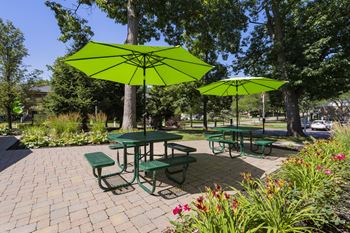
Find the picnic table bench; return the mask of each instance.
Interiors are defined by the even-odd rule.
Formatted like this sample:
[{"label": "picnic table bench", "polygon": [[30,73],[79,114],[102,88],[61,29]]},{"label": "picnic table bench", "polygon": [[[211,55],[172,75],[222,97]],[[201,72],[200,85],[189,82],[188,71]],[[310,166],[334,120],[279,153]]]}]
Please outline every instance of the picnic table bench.
[{"label": "picnic table bench", "polygon": [[176,143],[169,143],[168,142],[167,147],[172,149],[172,157],[174,157],[174,150],[179,150],[177,151],[185,152],[187,156],[192,152],[196,152],[197,150],[194,148],[187,146]]},{"label": "picnic table bench", "polygon": [[[259,154],[263,159],[265,155],[270,155],[272,151],[272,144],[276,141],[270,140],[265,140],[262,139],[254,141],[253,146],[254,144],[256,148],[253,148],[252,151]],[[264,150],[267,148],[269,148],[269,151],[267,152]]]},{"label": "picnic table bench", "polygon": [[[178,157],[174,157],[161,159],[150,161],[140,163],[139,168],[144,171],[147,172],[152,172],[152,188],[150,189],[143,185],[140,180],[138,176],[137,180],[139,185],[147,192],[153,194],[156,188],[156,171],[161,169],[165,169],[165,173],[168,179],[169,179],[180,185],[183,184],[186,178],[186,174],[188,167],[190,163],[196,162],[195,158],[191,156],[182,156]],[[183,166],[181,170],[174,171],[170,171],[169,168],[172,167],[176,166],[180,166],[182,165]],[[179,180],[175,179],[172,175],[181,172],[182,172],[182,178]]]},{"label": "picnic table bench", "polygon": [[[109,190],[117,187],[106,187],[102,185],[102,179],[120,174],[123,171],[119,172],[102,175],[102,170],[103,168],[115,165],[115,161],[103,152],[94,152],[92,153],[87,153],[84,155],[87,160],[91,166],[92,168],[93,174],[97,179],[98,177],[98,184],[101,189],[105,190]],[[129,184],[122,184],[117,186],[120,187],[128,185]],[[97,169],[97,174],[96,172]]]},{"label": "picnic table bench", "polygon": [[[232,151],[234,149],[238,149],[239,147],[239,142],[234,140],[225,138],[224,135],[225,134],[215,134],[213,135],[209,135],[207,139],[209,143],[209,147],[213,153],[213,154],[217,154],[221,153],[225,151],[225,147],[226,143],[228,145],[229,153],[230,157],[233,158]],[[217,147],[215,147],[215,143],[217,143],[220,145]]]}]

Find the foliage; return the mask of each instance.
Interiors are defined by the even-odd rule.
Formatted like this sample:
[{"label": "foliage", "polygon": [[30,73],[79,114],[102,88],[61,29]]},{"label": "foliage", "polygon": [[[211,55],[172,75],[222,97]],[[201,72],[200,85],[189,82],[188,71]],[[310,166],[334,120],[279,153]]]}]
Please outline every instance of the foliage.
[{"label": "foliage", "polygon": [[[335,126],[332,140],[328,141],[322,140],[307,145],[295,156],[288,158],[283,164],[280,170],[271,176],[267,176],[264,181],[252,178],[250,174],[243,174],[245,180],[241,183],[243,191],[232,189],[236,193],[231,197],[218,186],[213,190],[209,188],[206,195],[198,198],[190,204],[192,211],[186,214],[177,207],[178,220],[172,223],[176,229],[182,232],[247,232],[251,231],[258,232],[338,232],[342,229],[348,229],[349,223],[347,209],[342,207],[350,198],[345,192],[349,184],[350,176],[349,168],[350,162],[349,150],[350,146],[349,136],[350,126],[345,127]],[[240,212],[237,216],[235,211]]]},{"label": "foliage", "polygon": [[[64,134],[59,137],[45,134],[44,136],[41,134],[44,134],[46,130],[44,129],[32,129],[28,128],[23,134],[21,141],[22,145],[23,144],[28,148],[52,147],[65,146],[83,145],[92,144],[100,144],[108,142],[107,133],[96,132],[80,133],[68,133]],[[32,132],[39,133],[34,135]]]},{"label": "foliage", "polygon": [[[81,118],[80,114],[76,113],[70,113],[68,114],[63,114],[56,116],[50,116],[47,121],[43,124],[39,126],[27,126],[22,128],[23,134],[21,140],[22,144],[29,148],[49,147],[64,146],[78,145],[95,144],[99,144],[103,143],[108,142],[107,133],[104,126],[106,118],[105,114],[100,114],[92,119],[97,125],[91,127],[93,130],[89,132],[81,132]],[[103,122],[103,130],[101,127],[101,122]]]},{"label": "foliage", "polygon": [[350,71],[350,45],[348,41],[350,33],[350,26],[348,22],[350,14],[348,0],[322,1],[264,1],[246,0],[245,4],[250,15],[250,21],[254,28],[243,43],[248,49],[242,50],[242,54],[238,60],[238,69],[243,69],[246,74],[253,75],[267,76],[278,79],[284,79],[289,81],[288,87],[284,90],[285,104],[287,112],[288,130],[291,134],[301,133],[298,105],[299,98],[305,95],[312,100],[337,96],[349,90],[349,78],[346,74]]},{"label": "foliage", "polygon": [[244,174],[245,179],[241,184],[245,191],[244,194],[236,189],[236,195],[230,195],[217,185],[215,189],[208,189],[205,195],[198,198],[191,205],[194,213],[187,215],[179,214],[180,222],[172,222],[176,227],[176,231],[187,232],[220,232],[224,233],[233,232],[272,232],[277,233],[286,232],[313,232],[311,227],[302,225],[303,222],[317,220],[318,216],[314,211],[314,207],[308,203],[306,197],[293,198],[296,194],[292,187],[284,180],[273,180],[268,176],[265,183],[259,180],[253,180],[249,174]]},{"label": "foliage", "polygon": [[0,135],[4,136],[11,135],[18,135],[20,134],[20,130],[19,130],[15,128],[10,129],[6,126],[1,124],[0,127]]},{"label": "foliage", "polygon": [[[146,1],[107,1],[85,0],[83,1],[76,1],[76,5],[72,9],[66,8],[59,4],[51,1],[46,1],[46,5],[50,7],[55,13],[62,34],[61,40],[65,42],[70,39],[81,41],[79,32],[88,36],[92,35],[90,28],[86,25],[86,21],[78,16],[77,12],[82,5],[91,7],[96,6],[107,14],[107,16],[119,24],[128,25],[128,32],[126,43],[139,44],[144,44],[154,39],[159,40],[163,34],[165,41],[172,45],[184,45],[195,55],[214,65],[219,58],[227,59],[229,53],[237,52],[240,39],[240,31],[246,27],[246,18],[244,15],[239,2],[226,0],[212,1],[191,0],[181,1],[162,1],[158,0]],[[125,86],[125,95],[131,98],[125,98],[124,111],[131,114],[125,114],[123,125],[124,128],[129,128],[137,124],[133,122],[136,116],[128,116],[137,114],[135,108],[136,103],[134,90]],[[216,77],[209,74],[206,78],[206,83]],[[186,111],[195,111],[192,109],[186,109]],[[206,112],[206,108],[202,111]]]},{"label": "foliage", "polygon": [[106,124],[107,118],[106,114],[102,113],[98,113],[96,114],[91,114],[89,115],[90,123],[90,128],[92,132],[99,132],[101,133],[106,132]]},{"label": "foliage", "polygon": [[80,115],[77,113],[70,113],[66,114],[63,114],[55,116],[50,116],[48,119],[45,124],[47,125],[50,130],[50,133],[57,136],[61,135],[65,133],[70,134],[78,133],[81,129],[81,124],[80,126],[81,119]]},{"label": "foliage", "polygon": [[350,125],[342,126],[338,123],[335,123],[332,127],[332,135],[333,139],[343,146],[348,150],[350,150]]},{"label": "foliage", "polygon": [[4,22],[0,17],[0,106],[6,113],[7,118],[8,122],[8,126],[11,130],[12,124],[13,106],[16,100],[20,95],[20,88],[19,84],[24,77],[24,70],[22,66],[22,62],[24,57],[28,55],[27,50],[24,45],[24,37],[22,32],[17,28],[10,21]]}]

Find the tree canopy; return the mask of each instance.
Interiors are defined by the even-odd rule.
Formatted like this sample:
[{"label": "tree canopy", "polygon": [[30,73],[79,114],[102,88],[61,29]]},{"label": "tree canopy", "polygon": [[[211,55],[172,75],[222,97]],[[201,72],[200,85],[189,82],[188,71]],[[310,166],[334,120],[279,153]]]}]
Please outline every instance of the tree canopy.
[{"label": "tree canopy", "polygon": [[23,58],[28,55],[27,50],[24,45],[24,36],[22,32],[17,28],[10,21],[4,22],[0,17],[0,106],[6,113],[8,122],[8,126],[11,130],[12,126],[12,121],[13,109],[16,101],[20,96],[20,88],[19,84],[25,77],[24,73],[25,71],[22,65]]},{"label": "tree canopy", "polygon": [[243,43],[247,46],[238,58],[238,67],[243,69],[248,75],[261,75],[289,81],[288,86],[283,90],[288,124],[288,134],[293,135],[302,134],[300,123],[298,102],[302,95],[306,94],[312,99],[327,98],[338,95],[349,90],[349,72],[350,66],[349,39],[350,27],[349,23],[350,13],[349,9],[350,2],[346,0],[322,1],[286,1],[270,0],[252,1],[244,1],[250,16],[250,22],[255,25],[248,38]]}]

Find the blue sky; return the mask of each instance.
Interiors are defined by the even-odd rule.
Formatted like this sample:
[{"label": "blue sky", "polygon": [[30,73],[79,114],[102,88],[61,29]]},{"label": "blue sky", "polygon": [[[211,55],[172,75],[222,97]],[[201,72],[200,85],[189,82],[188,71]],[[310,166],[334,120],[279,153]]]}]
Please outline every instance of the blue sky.
[{"label": "blue sky", "polygon": [[[4,20],[9,20],[24,33],[25,39],[25,45],[28,50],[29,56],[24,59],[24,64],[30,66],[30,69],[39,69],[44,71],[43,78],[48,79],[50,74],[47,70],[46,65],[51,65],[57,57],[65,54],[66,49],[66,45],[59,41],[58,40],[60,33],[54,14],[49,8],[45,6],[44,1],[36,0],[1,0],[0,17]],[[95,34],[92,39],[98,41],[118,43],[124,43],[126,36],[126,26],[116,24],[97,8],[95,7],[90,10],[84,9],[79,10],[79,14],[84,16],[87,19]],[[151,45],[165,45],[165,43],[161,41],[153,41]],[[70,6],[70,2],[75,2],[70,0],[68,1],[62,1],[65,6]]]},{"label": "blue sky", "polygon": [[[66,50],[66,45],[59,41],[60,32],[53,12],[44,4],[45,0],[2,0],[0,10],[0,19],[13,21],[11,22],[24,33],[25,39],[25,45],[28,50],[29,55],[24,60],[24,64],[30,67],[28,69],[39,69],[44,71],[43,78],[45,79],[49,79],[51,74],[47,69],[46,65],[52,65],[57,57],[65,54]],[[95,34],[91,40],[115,43],[124,43],[126,36],[126,26],[116,24],[113,20],[109,19],[104,12],[100,11],[97,7],[90,8],[92,9],[83,8],[78,11],[79,15],[83,16],[88,22]],[[59,2],[66,6],[71,6],[76,1],[72,0],[68,0]],[[166,43],[162,41],[152,41],[149,45],[166,45]]]}]

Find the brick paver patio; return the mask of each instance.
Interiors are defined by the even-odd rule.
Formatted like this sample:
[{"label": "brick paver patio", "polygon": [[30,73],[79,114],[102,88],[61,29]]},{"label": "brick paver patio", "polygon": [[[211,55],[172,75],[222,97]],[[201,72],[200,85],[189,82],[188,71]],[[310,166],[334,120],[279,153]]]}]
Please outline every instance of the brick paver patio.
[{"label": "brick paver patio", "polygon": [[[145,192],[136,184],[130,187],[110,192],[104,192],[98,187],[96,179],[93,177],[91,168],[82,155],[87,152],[102,151],[116,159],[116,152],[109,150],[107,145],[58,148],[50,148],[27,150],[6,150],[15,140],[11,137],[0,137],[0,232],[17,232],[21,233],[34,232],[156,232],[161,232],[169,225],[169,219],[173,219],[172,210],[176,205],[188,203],[200,194],[207,187],[217,183],[225,187],[232,186],[239,188],[237,182],[241,181],[240,173],[245,171],[250,172],[256,177],[261,177],[276,170],[290,152],[276,149],[271,156],[264,159],[249,157],[231,159],[227,153],[215,156],[211,155],[207,141],[189,141],[180,143],[197,148],[197,152],[192,155],[197,158],[197,163],[191,164],[187,176],[185,184],[181,187],[177,187],[163,175],[160,171],[156,179],[160,181],[154,196]],[[119,176],[109,180],[109,183],[124,182]],[[162,144],[155,144],[155,151],[161,153],[163,149]],[[132,172],[122,176],[126,179],[131,178]],[[129,161],[132,161],[131,154]]]}]

